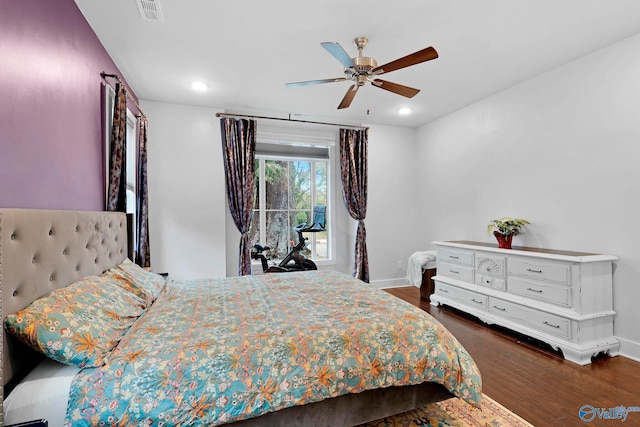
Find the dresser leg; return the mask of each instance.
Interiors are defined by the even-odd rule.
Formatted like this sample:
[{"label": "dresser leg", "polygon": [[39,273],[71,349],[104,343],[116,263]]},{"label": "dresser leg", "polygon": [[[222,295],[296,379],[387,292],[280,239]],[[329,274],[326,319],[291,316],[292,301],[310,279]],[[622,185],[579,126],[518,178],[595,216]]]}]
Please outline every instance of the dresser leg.
[{"label": "dresser leg", "polygon": [[584,351],[576,350],[571,348],[559,346],[559,347],[563,354],[565,359],[583,366],[591,364],[593,357],[601,354],[605,354],[613,357],[617,355],[619,345],[613,344],[611,345],[588,349]]}]

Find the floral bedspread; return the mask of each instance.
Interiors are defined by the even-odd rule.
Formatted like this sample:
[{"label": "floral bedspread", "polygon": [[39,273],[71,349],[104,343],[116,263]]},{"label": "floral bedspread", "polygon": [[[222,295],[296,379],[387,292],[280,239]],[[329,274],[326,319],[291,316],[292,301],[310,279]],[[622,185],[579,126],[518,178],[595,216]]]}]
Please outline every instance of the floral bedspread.
[{"label": "floral bedspread", "polygon": [[169,283],[158,299],[132,327],[110,356],[105,366],[83,369],[74,379],[67,409],[66,425],[216,425],[256,416],[283,408],[376,388],[420,383],[426,381],[441,383],[454,394],[472,403],[481,400],[481,378],[475,364],[467,352],[441,324],[420,309],[347,275],[330,271],[315,271]]}]

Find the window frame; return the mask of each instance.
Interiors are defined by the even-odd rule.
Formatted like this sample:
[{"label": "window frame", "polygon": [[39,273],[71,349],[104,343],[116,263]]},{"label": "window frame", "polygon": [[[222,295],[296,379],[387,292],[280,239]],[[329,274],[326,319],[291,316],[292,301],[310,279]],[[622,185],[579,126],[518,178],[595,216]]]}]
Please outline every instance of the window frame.
[{"label": "window frame", "polygon": [[[322,162],[326,162],[327,168],[326,174],[327,186],[326,190],[327,205],[326,209],[327,233],[327,258],[315,259],[315,249],[316,237],[315,233],[305,233],[305,237],[309,237],[312,254],[310,258],[319,266],[336,265],[336,236],[334,222],[335,214],[334,179],[335,157],[335,137],[318,137],[306,135],[289,135],[265,133],[257,136],[257,143],[269,143],[282,144],[284,149],[287,145],[308,146],[315,146],[327,149],[328,153],[328,159],[320,159],[303,155],[271,154],[256,153],[255,159],[261,162],[258,195],[259,200],[257,202],[259,213],[260,242],[269,246],[269,242],[265,242],[266,232],[266,184],[264,177],[265,170],[264,165],[264,160],[289,161]],[[315,173],[311,173],[312,193],[311,215],[313,216],[316,178]],[[256,261],[252,262],[256,265],[260,263]]]}]

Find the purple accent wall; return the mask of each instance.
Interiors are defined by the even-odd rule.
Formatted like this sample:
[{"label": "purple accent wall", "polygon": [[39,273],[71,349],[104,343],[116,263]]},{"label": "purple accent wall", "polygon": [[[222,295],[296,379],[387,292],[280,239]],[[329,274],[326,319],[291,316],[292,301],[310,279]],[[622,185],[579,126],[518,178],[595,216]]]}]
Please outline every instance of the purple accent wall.
[{"label": "purple accent wall", "polygon": [[104,210],[104,156],[102,122],[102,100],[103,82],[100,72],[121,74],[73,0],[2,0],[0,4],[0,207],[36,208],[74,210]]}]

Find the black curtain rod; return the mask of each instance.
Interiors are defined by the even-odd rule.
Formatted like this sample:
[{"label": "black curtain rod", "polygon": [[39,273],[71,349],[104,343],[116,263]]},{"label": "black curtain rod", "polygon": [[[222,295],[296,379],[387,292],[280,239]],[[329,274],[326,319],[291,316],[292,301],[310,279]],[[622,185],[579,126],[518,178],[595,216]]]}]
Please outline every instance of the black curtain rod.
[{"label": "black curtain rod", "polygon": [[215,117],[236,117],[245,118],[262,119],[284,121],[303,123],[315,124],[322,125],[337,126],[346,128],[359,129],[369,129],[368,127],[362,126],[344,124],[325,122],[312,121],[296,119],[292,119],[289,115],[289,118],[283,118],[263,116],[259,116],[242,114],[222,113],[218,112]]},{"label": "black curtain rod", "polygon": [[[105,81],[107,77],[116,79],[120,83],[124,84],[121,79],[119,75],[115,74],[110,74],[103,71],[100,74]],[[137,117],[141,116],[146,117],[146,116],[139,105],[133,97],[131,97],[127,92],[127,98],[128,98],[135,104],[138,109],[139,114]]]},{"label": "black curtain rod", "polygon": [[100,73],[101,77],[104,78],[109,77],[117,79],[119,81],[121,81],[120,77],[118,75],[114,74],[109,74],[103,71],[103,72]]}]

